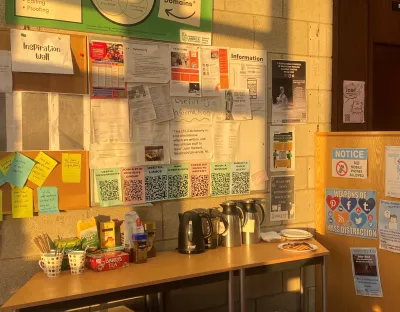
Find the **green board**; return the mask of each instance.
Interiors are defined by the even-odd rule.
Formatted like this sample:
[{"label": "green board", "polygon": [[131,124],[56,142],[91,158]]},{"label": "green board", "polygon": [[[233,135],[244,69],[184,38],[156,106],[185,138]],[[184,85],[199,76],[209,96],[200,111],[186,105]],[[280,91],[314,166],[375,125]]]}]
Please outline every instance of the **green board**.
[{"label": "green board", "polygon": [[152,39],[168,41],[194,43],[211,45],[212,19],[212,0],[61,0],[6,0],[6,21],[10,24],[19,24],[95,33]]}]

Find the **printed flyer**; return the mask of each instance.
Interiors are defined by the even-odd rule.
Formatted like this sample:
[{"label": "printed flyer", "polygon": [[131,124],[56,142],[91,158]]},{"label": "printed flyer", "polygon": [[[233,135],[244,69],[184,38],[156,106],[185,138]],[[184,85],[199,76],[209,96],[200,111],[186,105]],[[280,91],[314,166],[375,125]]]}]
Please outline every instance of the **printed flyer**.
[{"label": "printed flyer", "polygon": [[327,231],[334,234],[359,237],[362,238],[373,239],[377,238],[376,196],[376,191],[359,190],[337,189],[326,189],[326,219]]},{"label": "printed flyer", "polygon": [[377,253],[376,248],[350,248],[352,265],[356,295],[372,297],[383,297],[380,279],[379,268]]},{"label": "printed flyer", "polygon": [[122,185],[123,195],[123,204],[141,204],[145,203],[145,196],[144,173],[144,167],[127,167],[125,168],[121,168]]},{"label": "printed flyer", "polygon": [[271,154],[270,156],[271,164],[270,170],[274,172],[281,171],[286,171],[295,170],[295,127],[279,126],[270,126],[270,138],[271,146],[270,150]]},{"label": "printed flyer", "polygon": [[190,166],[190,183],[191,197],[205,197],[210,196],[210,163],[191,163]]},{"label": "printed flyer", "polygon": [[172,199],[189,198],[189,164],[172,164],[168,166],[168,199]]},{"label": "printed flyer", "polygon": [[391,201],[381,200],[380,202],[379,217],[379,248],[391,251],[396,253],[400,253],[400,202],[395,202]]},{"label": "printed flyer", "polygon": [[231,180],[231,163],[225,162],[227,163],[211,163],[211,196],[213,197],[229,195],[230,194]]},{"label": "printed flyer", "polygon": [[201,59],[202,81],[203,87],[202,92],[202,96],[220,96],[220,89],[229,89],[229,68],[228,53],[228,49],[224,48],[210,47],[201,47]]},{"label": "printed flyer", "polygon": [[385,180],[385,195],[391,197],[400,198],[400,147],[396,146],[386,146],[385,151],[385,161],[386,165]]},{"label": "printed flyer", "polygon": [[343,81],[343,123],[364,123],[364,114],[365,92],[365,82],[361,81]]},{"label": "printed flyer", "polygon": [[146,198],[146,202],[151,202],[155,201],[168,200],[168,166],[145,166],[145,180]]},{"label": "printed flyer", "polygon": [[271,202],[270,221],[275,221],[290,220],[295,219],[295,197],[294,186],[295,176],[271,176]]}]

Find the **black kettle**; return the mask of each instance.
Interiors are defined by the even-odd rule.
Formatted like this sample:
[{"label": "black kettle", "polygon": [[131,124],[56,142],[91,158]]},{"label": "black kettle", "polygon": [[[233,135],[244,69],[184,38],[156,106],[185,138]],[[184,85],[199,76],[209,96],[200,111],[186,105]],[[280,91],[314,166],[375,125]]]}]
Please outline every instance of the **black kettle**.
[{"label": "black kettle", "polygon": [[[213,232],[213,227],[209,215],[204,213],[200,213],[195,211],[188,211],[184,213],[179,213],[179,222],[178,245],[178,252],[185,254],[196,254],[204,252],[206,250],[205,245],[205,240],[211,236]],[[202,220],[203,218],[207,221],[208,225],[209,232],[205,235],[203,231]]]}]

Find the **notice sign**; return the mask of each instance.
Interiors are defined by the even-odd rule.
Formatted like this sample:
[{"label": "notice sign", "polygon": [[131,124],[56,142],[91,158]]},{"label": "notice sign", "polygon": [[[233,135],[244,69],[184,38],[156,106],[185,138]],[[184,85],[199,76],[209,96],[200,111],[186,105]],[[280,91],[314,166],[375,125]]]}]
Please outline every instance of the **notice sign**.
[{"label": "notice sign", "polygon": [[270,221],[278,221],[295,219],[295,204],[294,181],[294,176],[271,176],[271,202]]},{"label": "notice sign", "polygon": [[332,177],[346,178],[367,179],[367,171],[368,153],[368,149],[364,148],[363,149],[345,148],[344,149],[338,148],[334,148],[332,151]]}]

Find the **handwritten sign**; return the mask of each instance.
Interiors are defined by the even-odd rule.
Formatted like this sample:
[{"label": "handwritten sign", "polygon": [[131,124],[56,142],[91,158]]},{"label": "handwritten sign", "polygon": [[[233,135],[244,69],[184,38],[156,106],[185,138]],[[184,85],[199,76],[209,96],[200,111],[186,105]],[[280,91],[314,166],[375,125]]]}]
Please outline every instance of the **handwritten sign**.
[{"label": "handwritten sign", "polygon": [[16,153],[16,154],[7,172],[6,177],[6,181],[11,184],[16,186],[19,188],[23,188],[33,167],[36,163],[34,161],[20,153]]},{"label": "handwritten sign", "polygon": [[57,164],[57,161],[53,159],[46,154],[42,152],[39,152],[35,159],[36,163],[31,172],[28,178],[28,180],[34,183],[39,186],[42,186],[45,181]]},{"label": "handwritten sign", "polygon": [[54,187],[40,187],[37,189],[38,201],[38,207],[40,214],[55,214],[59,213],[58,202],[58,188],[53,186]]},{"label": "handwritten sign", "polygon": [[15,153],[10,153],[5,157],[1,159],[0,160],[0,170],[5,176],[11,164],[14,159],[15,155]]},{"label": "handwritten sign", "polygon": [[21,189],[15,187],[13,188],[12,189],[12,214],[13,218],[28,218],[33,217],[33,190],[27,187],[24,187]]},{"label": "handwritten sign", "polygon": [[62,181],[65,183],[80,183],[81,179],[81,154],[69,154],[63,153],[62,156]]}]

